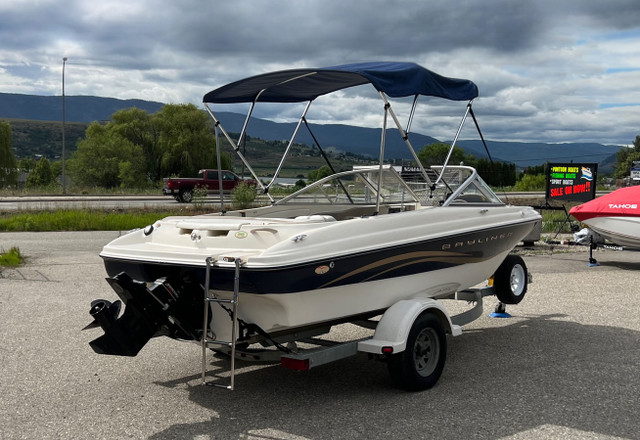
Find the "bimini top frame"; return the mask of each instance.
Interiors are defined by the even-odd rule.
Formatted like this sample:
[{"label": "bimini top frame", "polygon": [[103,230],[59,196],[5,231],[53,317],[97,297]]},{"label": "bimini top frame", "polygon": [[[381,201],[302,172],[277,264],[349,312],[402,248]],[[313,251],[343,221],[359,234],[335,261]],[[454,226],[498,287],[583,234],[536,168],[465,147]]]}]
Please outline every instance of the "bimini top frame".
[{"label": "bimini top frame", "polygon": [[[270,186],[275,182],[292,145],[303,123],[309,128],[306,118],[311,102],[319,96],[347,88],[370,83],[380,94],[384,103],[384,116],[380,147],[380,167],[383,163],[387,120],[390,115],[419,167],[426,182],[432,183],[422,166],[407,136],[418,96],[432,96],[450,100],[469,101],[467,108],[451,148],[453,148],[466,118],[471,111],[471,103],[478,95],[477,86],[470,80],[443,77],[414,63],[392,62],[371,62],[350,64],[314,69],[295,69],[272,72],[251,77],[225,85],[206,94],[203,99],[204,105],[216,124],[216,137],[220,131],[229,142],[263,191],[274,201],[268,193]],[[253,110],[257,102],[282,103],[308,102],[300,118],[271,182],[265,187],[240,151],[240,142],[244,139]],[[251,103],[239,140],[235,142],[224,129],[207,104],[215,104]],[[414,96],[414,103],[405,132],[392,109],[387,96],[394,98]]]}]

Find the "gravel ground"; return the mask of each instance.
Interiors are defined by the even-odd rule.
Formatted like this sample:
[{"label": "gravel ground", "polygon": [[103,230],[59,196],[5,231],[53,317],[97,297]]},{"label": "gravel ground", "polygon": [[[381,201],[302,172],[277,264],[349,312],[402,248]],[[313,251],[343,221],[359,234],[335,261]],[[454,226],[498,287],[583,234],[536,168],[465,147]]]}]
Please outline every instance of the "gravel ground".
[{"label": "gravel ground", "polygon": [[[160,338],[152,340],[135,359],[95,355],[87,343],[99,335],[101,330],[80,331],[89,321],[89,302],[97,297],[115,298],[107,284],[98,251],[119,233],[110,232],[67,232],[59,233],[0,233],[0,248],[18,247],[29,259],[18,269],[2,269],[0,282],[0,439],[109,439],[132,438],[171,439],[334,439],[338,438],[537,439],[640,439],[640,305],[640,252],[599,250],[594,254],[601,266],[589,267],[587,248],[557,245],[538,245],[532,248],[517,248],[535,277],[522,304],[507,309],[514,317],[506,319],[489,318],[496,299],[486,298],[484,316],[465,327],[462,337],[450,338],[444,375],[433,389],[415,394],[394,389],[384,364],[368,360],[364,353],[301,374],[275,366],[256,366],[241,362],[234,392],[200,385],[201,352],[197,345]],[[214,373],[228,368],[228,362],[210,356],[210,370]],[[350,325],[335,329],[339,337],[356,331]]]}]

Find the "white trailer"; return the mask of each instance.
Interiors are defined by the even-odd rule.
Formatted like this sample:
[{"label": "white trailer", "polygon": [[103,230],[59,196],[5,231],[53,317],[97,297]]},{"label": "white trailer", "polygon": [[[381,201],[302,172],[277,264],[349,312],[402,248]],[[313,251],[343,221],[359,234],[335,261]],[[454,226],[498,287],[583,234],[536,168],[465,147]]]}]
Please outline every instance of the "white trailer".
[{"label": "white trailer", "polygon": [[[231,317],[234,324],[233,341],[226,342],[208,338],[203,338],[202,379],[204,384],[233,390],[235,386],[235,359],[258,362],[280,363],[283,367],[300,371],[304,371],[363,352],[373,357],[387,362],[390,374],[396,385],[405,390],[416,391],[428,389],[435,385],[444,369],[447,347],[446,335],[458,336],[462,334],[462,327],[483,315],[483,297],[495,295],[499,301],[496,312],[505,313],[505,304],[518,304],[523,298],[531,281],[531,277],[522,258],[516,255],[509,255],[489,281],[487,286],[459,291],[440,298],[467,302],[474,305],[469,309],[452,317],[439,299],[419,297],[398,301],[373,319],[355,319],[346,322],[376,330],[372,336],[348,341],[333,341],[320,335],[330,334],[332,322],[282,335],[264,335],[256,345],[237,342],[238,328],[244,325],[235,318],[238,302],[237,291],[233,299],[219,300],[208,296],[204,301],[219,302]],[[207,371],[207,356],[208,348],[219,354],[231,356],[230,384],[210,380]],[[223,303],[230,304],[231,308],[224,307]]]}]

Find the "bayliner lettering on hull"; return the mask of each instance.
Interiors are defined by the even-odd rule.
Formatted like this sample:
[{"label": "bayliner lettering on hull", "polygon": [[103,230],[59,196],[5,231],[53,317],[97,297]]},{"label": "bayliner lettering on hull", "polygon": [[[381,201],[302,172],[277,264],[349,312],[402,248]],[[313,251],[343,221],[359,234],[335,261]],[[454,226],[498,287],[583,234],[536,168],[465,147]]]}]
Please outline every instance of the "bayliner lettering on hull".
[{"label": "bayliner lettering on hull", "polygon": [[446,243],[442,245],[442,250],[446,250],[465,247],[472,246],[479,244],[484,244],[491,241],[503,240],[509,238],[513,236],[513,232],[508,232],[496,235],[475,239],[463,241],[459,241],[450,243]]}]

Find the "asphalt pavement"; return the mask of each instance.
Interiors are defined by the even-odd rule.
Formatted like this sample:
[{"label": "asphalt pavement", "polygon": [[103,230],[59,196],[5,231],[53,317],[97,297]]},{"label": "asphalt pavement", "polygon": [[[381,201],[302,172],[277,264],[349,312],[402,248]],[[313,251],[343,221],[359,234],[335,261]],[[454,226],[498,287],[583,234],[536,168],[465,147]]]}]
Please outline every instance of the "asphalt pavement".
[{"label": "asphalt pavement", "polygon": [[[105,281],[99,250],[119,232],[58,232],[54,233],[0,233],[0,249],[17,245],[28,260],[20,268],[0,270],[0,439],[306,439],[376,438],[411,439],[640,439],[640,252],[600,250],[594,254],[601,266],[589,267],[587,249],[564,246],[519,249],[535,279],[521,305],[507,307],[512,318],[489,318],[497,300],[487,297],[483,317],[465,327],[462,336],[448,338],[448,355],[444,373],[435,388],[414,394],[395,389],[383,363],[372,361],[362,354],[301,373],[274,366],[258,366],[240,362],[235,392],[200,385],[201,351],[198,345],[161,338],[152,339],[136,358],[124,358],[96,355],[87,343],[101,334],[99,329],[80,331],[89,321],[89,303],[95,298],[117,299]],[[228,361],[210,356],[209,368],[214,375],[229,368]],[[358,330],[345,326],[334,331],[347,335]]]}]

